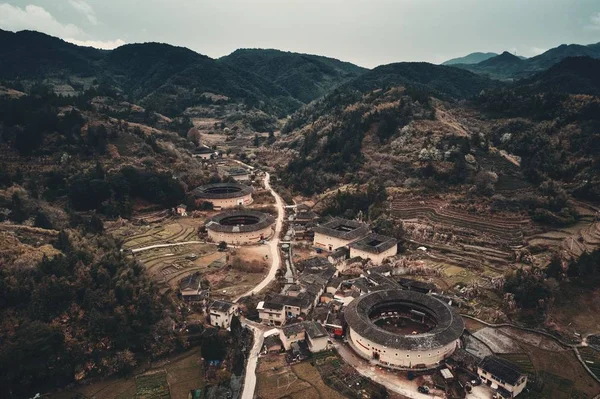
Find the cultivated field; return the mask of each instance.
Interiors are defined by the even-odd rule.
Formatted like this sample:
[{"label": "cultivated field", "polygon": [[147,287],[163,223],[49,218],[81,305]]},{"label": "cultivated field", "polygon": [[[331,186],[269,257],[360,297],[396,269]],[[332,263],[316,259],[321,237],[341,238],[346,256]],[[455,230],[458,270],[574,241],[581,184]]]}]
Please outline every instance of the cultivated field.
[{"label": "cultivated field", "polygon": [[152,365],[132,376],[126,378],[112,379],[81,386],[50,395],[50,399],[70,399],[77,395],[87,399],[187,399],[190,390],[204,387],[201,355],[198,347],[185,353],[180,354]]}]

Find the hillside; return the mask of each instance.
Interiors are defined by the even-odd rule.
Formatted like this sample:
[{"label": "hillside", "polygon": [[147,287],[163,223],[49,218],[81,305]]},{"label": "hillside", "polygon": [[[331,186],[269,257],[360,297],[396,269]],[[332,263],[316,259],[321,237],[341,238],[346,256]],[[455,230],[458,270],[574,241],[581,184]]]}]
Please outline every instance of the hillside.
[{"label": "hillside", "polygon": [[302,104],[281,87],[252,73],[235,69],[187,49],[159,43],[150,43],[126,45],[111,51],[80,47],[41,33],[25,31],[15,33],[0,31],[0,80],[19,80],[27,84],[43,81],[70,95],[77,94],[97,83],[109,85],[123,92],[131,102],[137,102],[174,117],[191,106],[208,101],[202,93],[211,93],[228,98],[230,102],[241,103],[281,116],[295,110]]},{"label": "hillside", "polygon": [[297,100],[305,104],[324,95],[341,84],[362,74],[368,70],[353,64],[326,57],[267,49],[240,49],[227,56],[220,58],[219,63],[244,71],[250,72],[283,88]]},{"label": "hillside", "polygon": [[585,46],[573,44],[571,45],[562,45],[547,51],[537,56],[526,59],[523,59],[506,52],[496,57],[474,64],[454,64],[455,67],[468,70],[479,74],[486,75],[492,78],[502,80],[512,80],[529,77],[535,74],[545,70],[565,59],[571,57],[581,57],[600,58],[600,43]]},{"label": "hillside", "polygon": [[553,66],[549,69],[531,78],[519,82],[519,86],[523,90],[530,90],[540,92],[557,92],[573,94],[585,94],[589,95],[600,96],[600,59],[594,59],[587,57],[571,57],[565,59]]},{"label": "hillside", "polygon": [[347,83],[344,88],[350,88],[365,92],[376,89],[394,86],[407,85],[424,89],[442,97],[459,98],[466,98],[478,94],[482,89],[495,86],[499,84],[484,77],[452,67],[435,65],[423,62],[407,62],[403,63],[397,63],[380,66]]},{"label": "hillside", "polygon": [[462,57],[453,58],[442,63],[442,65],[469,64],[476,64],[498,55],[497,53],[489,52],[483,53],[485,52],[474,52]]}]

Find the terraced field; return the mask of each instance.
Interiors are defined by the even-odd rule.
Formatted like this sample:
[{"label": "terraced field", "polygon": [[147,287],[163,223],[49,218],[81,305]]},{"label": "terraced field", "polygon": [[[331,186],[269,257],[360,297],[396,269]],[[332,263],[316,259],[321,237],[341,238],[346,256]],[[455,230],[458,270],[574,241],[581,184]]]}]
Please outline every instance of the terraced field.
[{"label": "terraced field", "polygon": [[581,356],[586,365],[597,378],[600,378],[600,352],[590,347],[584,347],[578,349]]}]

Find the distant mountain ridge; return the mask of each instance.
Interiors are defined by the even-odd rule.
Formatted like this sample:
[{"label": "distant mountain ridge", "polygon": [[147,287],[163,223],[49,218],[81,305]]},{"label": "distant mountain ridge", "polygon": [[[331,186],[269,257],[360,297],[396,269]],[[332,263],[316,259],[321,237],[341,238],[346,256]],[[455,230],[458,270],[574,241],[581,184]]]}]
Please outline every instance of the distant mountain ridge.
[{"label": "distant mountain ridge", "polygon": [[496,56],[499,54],[492,52],[474,52],[462,57],[453,58],[442,63],[442,65],[469,64],[476,64]]},{"label": "distant mountain ridge", "polygon": [[506,52],[478,63],[474,64],[453,64],[452,66],[458,68],[465,69],[475,73],[486,75],[492,78],[503,80],[511,80],[525,78],[546,70],[556,64],[569,57],[588,57],[597,59],[600,58],[600,43],[585,45],[572,44],[570,45],[561,45],[534,57],[524,59]]}]

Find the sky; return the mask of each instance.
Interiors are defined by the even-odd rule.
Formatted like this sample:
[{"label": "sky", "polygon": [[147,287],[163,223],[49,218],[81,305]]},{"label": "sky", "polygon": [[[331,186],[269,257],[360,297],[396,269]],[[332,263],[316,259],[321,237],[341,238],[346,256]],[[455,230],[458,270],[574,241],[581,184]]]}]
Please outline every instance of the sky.
[{"label": "sky", "polygon": [[185,47],[214,58],[224,56],[239,48],[269,48],[329,56],[370,68],[383,64],[404,61],[424,61],[436,63],[477,51],[510,52],[529,57],[564,43],[588,44],[600,42],[600,0],[22,0],[0,0],[0,28],[12,31],[37,30],[77,44],[109,49],[128,43],[162,42]]}]

